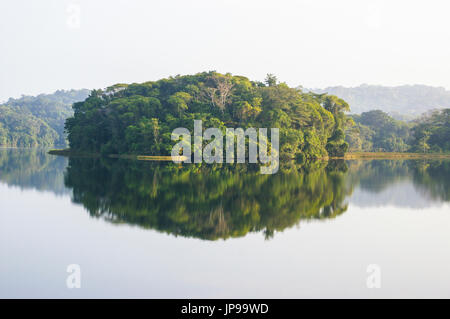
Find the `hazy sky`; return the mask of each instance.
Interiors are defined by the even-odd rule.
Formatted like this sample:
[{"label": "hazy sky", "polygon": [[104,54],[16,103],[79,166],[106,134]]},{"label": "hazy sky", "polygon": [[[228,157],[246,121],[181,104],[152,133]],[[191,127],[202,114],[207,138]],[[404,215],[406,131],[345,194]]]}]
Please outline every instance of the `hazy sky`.
[{"label": "hazy sky", "polygon": [[0,1],[0,101],[23,94],[35,94],[73,88],[102,88],[118,82],[142,82],[178,74],[188,74],[211,70],[243,75],[255,80],[262,80],[266,73],[273,73],[288,84],[309,87],[323,87],[333,85],[355,86],[362,83],[392,85],[420,83],[450,88],[450,1],[429,0],[425,1],[405,0],[375,1],[353,0],[254,0],[4,0]]}]

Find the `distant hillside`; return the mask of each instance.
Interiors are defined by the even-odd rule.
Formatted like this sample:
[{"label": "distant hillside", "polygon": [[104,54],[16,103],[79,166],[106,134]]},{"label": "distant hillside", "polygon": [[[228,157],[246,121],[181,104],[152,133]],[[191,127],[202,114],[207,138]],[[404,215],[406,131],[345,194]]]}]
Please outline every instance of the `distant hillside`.
[{"label": "distant hillside", "polygon": [[64,146],[66,142],[64,134],[64,125],[65,119],[71,116],[73,112],[71,107],[73,103],[86,99],[90,91],[86,89],[80,90],[72,90],[68,91],[60,90],[52,94],[41,94],[37,96],[24,96],[18,99],[10,99],[5,103],[0,105],[0,146],[21,147],[49,146],[58,145]]},{"label": "distant hillside", "polygon": [[365,84],[357,87],[349,88],[340,86],[330,87],[323,89],[312,89],[313,92],[320,93],[326,93],[340,97],[349,103],[352,113],[360,113],[378,109],[388,113],[398,119],[410,119],[411,117],[416,117],[423,113],[433,109],[450,108],[450,92],[441,87],[434,87],[422,85],[407,85],[394,87],[390,87]]}]

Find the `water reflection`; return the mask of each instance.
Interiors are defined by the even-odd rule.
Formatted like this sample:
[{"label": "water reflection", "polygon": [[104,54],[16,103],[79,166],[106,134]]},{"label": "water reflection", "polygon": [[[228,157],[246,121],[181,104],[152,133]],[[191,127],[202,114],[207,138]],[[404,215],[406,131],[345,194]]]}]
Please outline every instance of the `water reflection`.
[{"label": "water reflection", "polygon": [[422,208],[439,205],[440,203],[450,201],[450,161],[446,160],[374,160],[372,161],[348,161],[349,171],[347,178],[347,182],[356,188],[351,198],[351,203],[363,207],[392,205],[397,207]]},{"label": "water reflection", "polygon": [[306,167],[290,163],[281,167],[280,173],[272,176],[259,174],[258,168],[246,165],[234,166],[181,166],[129,161],[113,161],[93,159],[70,159],[65,182],[67,187],[73,188],[73,202],[83,204],[91,216],[100,217],[114,223],[126,223],[177,235],[212,240],[243,236],[250,232],[263,232],[268,239],[278,232],[298,224],[302,221],[334,218],[346,211],[349,203],[365,206],[393,205],[411,207],[423,207],[449,200],[449,162],[393,161],[355,161],[347,163],[338,160]]},{"label": "water reflection", "polygon": [[323,163],[307,169],[291,165],[284,167],[279,175],[260,175],[258,167],[245,165],[231,166],[177,166],[173,164],[161,165],[145,162],[71,158],[69,164],[65,180],[66,186],[73,189],[73,202],[83,204],[91,216],[100,217],[114,223],[125,223],[153,229],[175,235],[212,240],[243,236],[250,232],[263,232],[268,239],[277,231],[281,231],[304,220],[333,218],[345,212],[347,208],[345,198],[352,190],[345,185],[345,172],[336,168],[331,169]]},{"label": "water reflection", "polygon": [[124,223],[179,236],[213,240],[240,237],[252,232],[263,232],[266,238],[271,238],[276,232],[285,230],[305,221],[330,219],[345,213],[349,205],[364,207],[392,205],[396,207],[421,208],[439,205],[450,200],[450,161],[403,160],[345,161],[320,162],[306,167],[291,163],[282,165],[277,175],[260,175],[258,167],[246,165],[203,166],[166,164],[123,160],[78,158],[67,159],[62,157],[47,155],[44,150],[0,149],[0,183],[22,188],[70,195],[74,203],[81,204],[91,216],[113,223]]},{"label": "water reflection", "polygon": [[63,178],[64,172],[68,162],[67,158],[48,155],[46,150],[42,149],[22,149],[0,148],[0,182],[5,183],[10,186],[18,187],[23,190],[26,189],[34,189],[40,191],[50,191],[58,195],[69,193],[69,190],[65,187]]}]

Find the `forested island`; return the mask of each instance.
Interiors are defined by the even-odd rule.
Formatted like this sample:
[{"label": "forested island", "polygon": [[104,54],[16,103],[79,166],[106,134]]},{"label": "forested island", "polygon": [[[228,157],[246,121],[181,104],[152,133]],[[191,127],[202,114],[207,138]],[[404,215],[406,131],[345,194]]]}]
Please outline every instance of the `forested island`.
[{"label": "forested island", "polygon": [[[42,94],[35,97],[27,96],[17,99],[10,99],[0,106],[0,147],[65,147],[68,140],[70,147],[65,154],[128,155],[169,155],[172,147],[171,132],[178,127],[185,127],[192,131],[194,119],[203,120],[204,128],[217,127],[223,130],[228,127],[280,128],[280,159],[294,159],[306,161],[329,157],[343,157],[347,153],[357,154],[362,152],[397,153],[448,154],[450,150],[450,108],[445,108],[430,110],[430,105],[447,106],[446,90],[422,86],[408,86],[392,88],[369,86],[348,89],[341,87],[328,88],[339,96],[327,94],[325,90],[313,91],[290,87],[269,73],[264,82],[252,81],[245,77],[213,72],[205,72],[192,75],[178,76],[137,84],[117,84],[102,90],[61,90],[51,94]],[[357,110],[379,103],[373,110],[355,114],[353,105]],[[420,116],[416,114],[418,110],[429,110]],[[397,111],[387,111],[393,109],[396,105],[400,105]],[[407,111],[407,104],[411,103],[411,112]],[[353,102],[349,104],[343,97],[349,98]],[[426,103],[426,93],[431,101]]]},{"label": "forested island", "polygon": [[173,142],[169,139],[173,128],[182,127],[192,129],[194,119],[202,119],[206,127],[243,127],[280,127],[280,154],[282,159],[313,160],[328,157],[343,157],[348,150],[352,152],[395,152],[446,153],[450,152],[450,109],[433,110],[413,121],[408,122],[395,119],[379,109],[359,114],[349,114],[350,108],[347,102],[338,97],[324,93],[304,92],[298,88],[290,88],[284,83],[279,83],[275,77],[269,74],[264,83],[250,80],[244,77],[211,72],[180,76],[139,84],[119,84],[103,90],[93,91],[89,98],[74,105],[74,117],[67,120],[66,124],[71,150],[78,152],[116,154],[169,155]]},{"label": "forested island", "polygon": [[269,74],[264,83],[250,80],[245,77],[213,72],[206,72],[193,75],[178,76],[139,84],[117,84],[104,90],[93,90],[87,100],[73,104],[74,116],[65,121],[71,152],[110,154],[169,155],[174,144],[171,138],[171,133],[175,128],[183,127],[193,131],[193,120],[202,120],[204,128],[213,127],[225,130],[226,127],[255,128],[280,128],[280,155],[281,159],[313,160],[330,156],[343,156],[348,148],[344,132],[349,120],[344,112],[349,111],[348,103],[338,97],[325,94],[306,93],[278,82],[275,76]]}]

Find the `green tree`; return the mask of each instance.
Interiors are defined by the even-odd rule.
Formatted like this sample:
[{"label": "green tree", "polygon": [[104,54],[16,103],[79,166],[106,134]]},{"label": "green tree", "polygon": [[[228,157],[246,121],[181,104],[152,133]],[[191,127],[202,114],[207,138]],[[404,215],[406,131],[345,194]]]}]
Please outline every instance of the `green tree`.
[{"label": "green tree", "polygon": [[187,110],[188,108],[188,103],[192,98],[192,97],[189,93],[183,92],[177,92],[169,97],[168,102],[174,109],[178,114],[180,118],[182,112]]},{"label": "green tree", "polygon": [[267,86],[252,81],[242,76],[236,76],[214,72],[205,72],[200,74],[180,76],[139,84],[120,84],[110,87],[106,91],[96,90],[84,101],[74,104],[74,116],[66,121],[66,128],[71,148],[78,151],[108,154],[138,154],[169,155],[173,143],[170,138],[171,132],[179,126],[193,130],[193,120],[202,119],[204,128],[218,127],[224,130],[227,127],[254,127],[279,128],[282,141],[280,156],[287,159],[296,158],[310,160],[325,157],[330,153],[342,155],[346,148],[342,128],[345,124],[347,118],[344,112],[349,108],[344,101],[335,97],[305,93],[276,81]]},{"label": "green tree", "polygon": [[272,74],[267,74],[267,75],[264,81],[266,84],[266,85],[270,86],[274,86],[276,85],[278,81],[276,76]]}]

